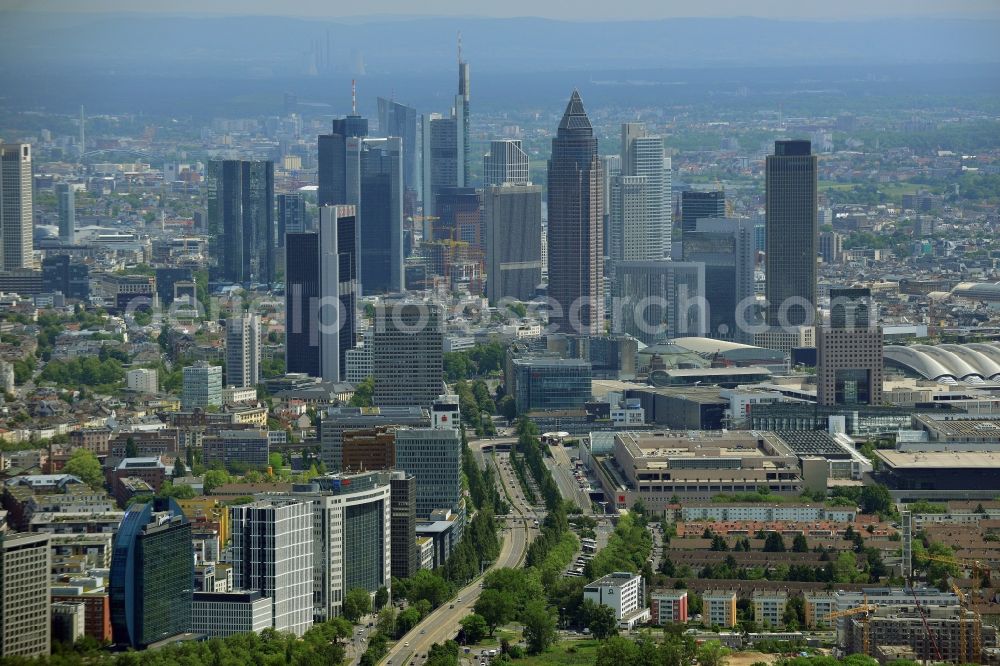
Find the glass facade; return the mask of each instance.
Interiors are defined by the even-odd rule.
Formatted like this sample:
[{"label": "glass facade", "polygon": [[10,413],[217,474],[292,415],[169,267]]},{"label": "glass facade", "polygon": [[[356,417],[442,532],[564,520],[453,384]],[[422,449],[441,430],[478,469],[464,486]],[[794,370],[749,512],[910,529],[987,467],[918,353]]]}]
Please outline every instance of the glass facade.
[{"label": "glass facade", "polygon": [[513,365],[517,374],[515,395],[518,413],[525,413],[536,410],[563,410],[582,409],[585,403],[590,400],[592,391],[592,371],[589,363],[581,360],[573,359],[516,359]]},{"label": "glass facade", "polygon": [[384,532],[385,507],[383,501],[351,505],[345,507],[344,536],[344,593],[359,587],[375,593],[384,583],[385,551],[383,542]]}]

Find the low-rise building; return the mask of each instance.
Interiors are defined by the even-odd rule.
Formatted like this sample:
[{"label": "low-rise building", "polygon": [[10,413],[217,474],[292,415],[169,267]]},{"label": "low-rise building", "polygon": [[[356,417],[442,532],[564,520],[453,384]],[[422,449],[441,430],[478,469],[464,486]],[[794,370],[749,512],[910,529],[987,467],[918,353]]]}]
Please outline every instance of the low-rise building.
[{"label": "low-rise building", "polygon": [[192,633],[215,637],[222,637],[244,633],[259,633],[273,625],[271,600],[257,591],[211,592],[195,592],[192,597]]},{"label": "low-rise building", "polygon": [[641,574],[634,574],[627,572],[613,572],[584,586],[584,600],[590,600],[596,604],[608,606],[615,612],[615,619],[621,620],[643,608],[645,603],[644,583]]}]

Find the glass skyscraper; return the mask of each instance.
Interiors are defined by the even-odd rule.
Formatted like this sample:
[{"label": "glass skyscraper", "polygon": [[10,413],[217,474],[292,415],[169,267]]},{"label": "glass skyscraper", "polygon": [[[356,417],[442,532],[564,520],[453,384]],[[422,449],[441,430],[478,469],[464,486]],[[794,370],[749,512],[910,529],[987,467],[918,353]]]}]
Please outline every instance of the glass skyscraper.
[{"label": "glass skyscraper", "polygon": [[254,160],[224,160],[209,162],[207,172],[208,209],[207,214],[210,256],[216,262],[216,273],[221,280],[238,283],[256,282],[267,283],[274,281],[274,260],[277,237],[274,218],[274,170],[272,161]]}]

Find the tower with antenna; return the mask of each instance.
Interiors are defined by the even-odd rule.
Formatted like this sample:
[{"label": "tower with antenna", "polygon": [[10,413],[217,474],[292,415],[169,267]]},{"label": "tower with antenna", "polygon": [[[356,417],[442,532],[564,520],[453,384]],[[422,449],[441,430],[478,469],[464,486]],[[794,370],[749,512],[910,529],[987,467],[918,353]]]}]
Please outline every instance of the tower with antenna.
[{"label": "tower with antenna", "polygon": [[461,31],[457,36],[457,53],[459,78],[458,83],[458,94],[455,99],[455,114],[458,137],[458,158],[460,162],[458,186],[462,187],[469,186],[470,177],[469,172],[470,155],[471,149],[469,141],[470,87],[470,75],[469,64],[463,59]]},{"label": "tower with antenna", "polygon": [[80,151],[81,157],[86,150],[85,137],[85,110],[83,104],[80,107]]}]

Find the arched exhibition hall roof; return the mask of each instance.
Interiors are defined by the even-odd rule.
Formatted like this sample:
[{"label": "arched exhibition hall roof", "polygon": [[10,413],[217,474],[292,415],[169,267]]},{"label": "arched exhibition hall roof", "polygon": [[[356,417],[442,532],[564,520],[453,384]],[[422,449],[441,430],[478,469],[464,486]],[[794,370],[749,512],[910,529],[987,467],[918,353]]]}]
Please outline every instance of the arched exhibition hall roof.
[{"label": "arched exhibition hall roof", "polygon": [[1000,346],[993,343],[970,343],[962,345],[953,344],[897,346],[893,345],[884,347],[884,357],[888,364],[907,369],[925,378],[948,384],[962,382],[974,384],[1000,380]]}]

